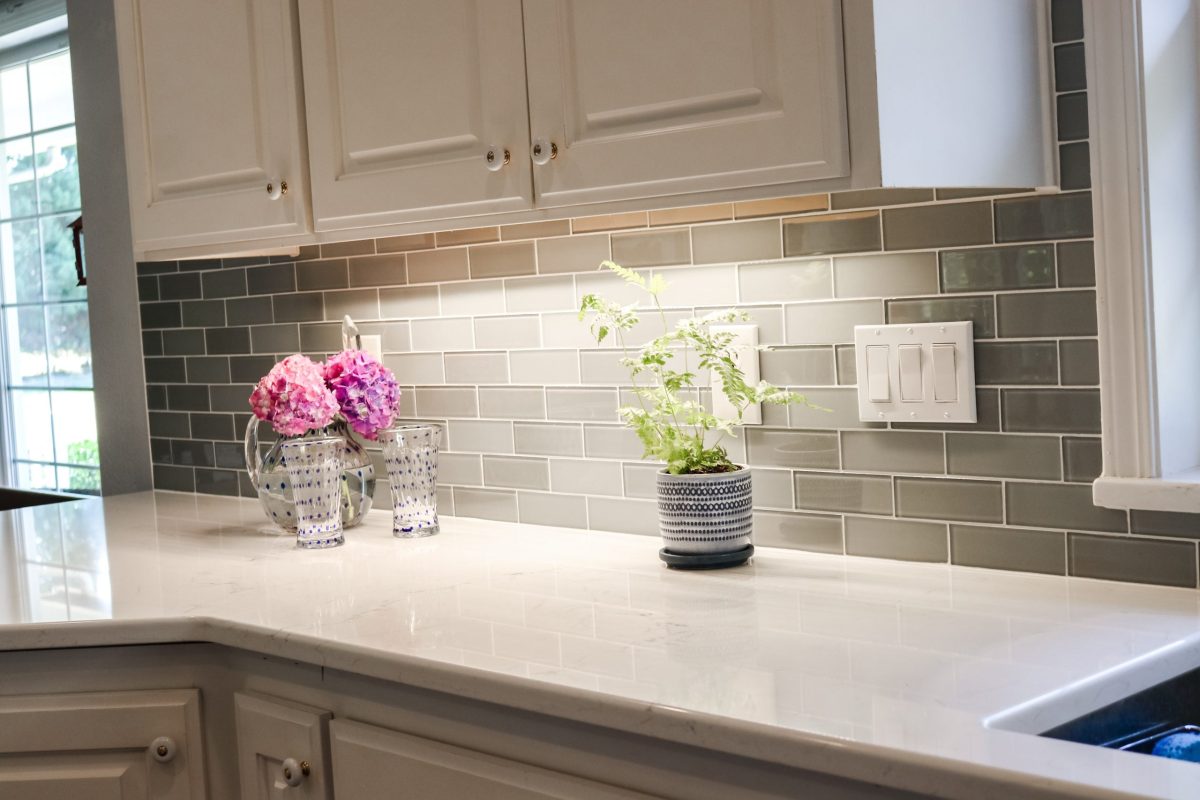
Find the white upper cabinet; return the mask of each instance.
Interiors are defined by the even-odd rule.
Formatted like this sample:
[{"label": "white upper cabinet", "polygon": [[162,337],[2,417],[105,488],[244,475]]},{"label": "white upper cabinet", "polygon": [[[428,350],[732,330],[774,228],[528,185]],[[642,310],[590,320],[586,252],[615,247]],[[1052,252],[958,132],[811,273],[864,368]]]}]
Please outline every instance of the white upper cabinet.
[{"label": "white upper cabinet", "polygon": [[529,170],[525,70],[520,0],[300,0],[300,15],[314,215],[318,231],[523,210],[532,206]]},{"label": "white upper cabinet", "polygon": [[849,175],[840,8],[838,0],[604,0],[524,0],[525,40],[532,142],[554,156],[535,159],[534,180],[538,204],[556,206],[779,184]]},{"label": "white upper cabinet", "polygon": [[309,230],[305,159],[293,17],[288,0],[117,0],[115,8],[134,247],[142,251],[301,233]]}]

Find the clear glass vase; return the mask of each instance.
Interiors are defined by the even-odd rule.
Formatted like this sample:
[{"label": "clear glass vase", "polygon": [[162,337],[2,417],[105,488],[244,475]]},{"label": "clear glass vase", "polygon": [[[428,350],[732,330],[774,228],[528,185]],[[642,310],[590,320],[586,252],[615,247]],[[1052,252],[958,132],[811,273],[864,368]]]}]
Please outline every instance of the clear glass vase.
[{"label": "clear glass vase", "polygon": [[341,490],[343,466],[342,455],[344,444],[340,437],[286,440],[280,447],[281,461],[291,483],[297,526],[297,545],[302,548],[320,548],[337,546],[343,543]]},{"label": "clear glass vase", "polygon": [[379,437],[388,474],[393,510],[393,532],[396,537],[409,538],[430,536],[439,532],[436,491],[438,460],[441,432],[440,426],[428,424],[396,426],[380,431]]}]

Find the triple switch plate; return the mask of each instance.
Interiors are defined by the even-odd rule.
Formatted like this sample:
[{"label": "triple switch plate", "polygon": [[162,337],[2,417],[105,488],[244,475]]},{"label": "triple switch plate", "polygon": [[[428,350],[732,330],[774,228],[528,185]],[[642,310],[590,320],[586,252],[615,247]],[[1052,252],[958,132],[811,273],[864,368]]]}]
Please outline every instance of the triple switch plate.
[{"label": "triple switch plate", "polygon": [[860,420],[881,421],[972,423],[977,421],[975,395],[973,332],[972,322],[953,322],[855,326],[855,343]]}]

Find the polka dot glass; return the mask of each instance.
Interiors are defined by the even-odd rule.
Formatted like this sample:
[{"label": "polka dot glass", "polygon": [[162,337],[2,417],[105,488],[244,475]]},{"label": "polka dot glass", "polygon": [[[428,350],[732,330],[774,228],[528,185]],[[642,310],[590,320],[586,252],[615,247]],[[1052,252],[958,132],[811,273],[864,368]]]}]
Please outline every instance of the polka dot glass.
[{"label": "polka dot glass", "polygon": [[343,466],[342,457],[344,442],[340,437],[301,439],[284,442],[280,451],[282,464],[291,481],[297,522],[297,545],[302,548],[321,548],[337,546],[344,542],[341,508],[341,485]]},{"label": "polka dot glass", "polygon": [[436,489],[439,445],[442,429],[436,425],[407,425],[391,427],[380,432],[379,437],[387,470],[393,506],[393,532],[396,537],[407,538],[430,536],[439,532],[439,526],[436,503]]}]

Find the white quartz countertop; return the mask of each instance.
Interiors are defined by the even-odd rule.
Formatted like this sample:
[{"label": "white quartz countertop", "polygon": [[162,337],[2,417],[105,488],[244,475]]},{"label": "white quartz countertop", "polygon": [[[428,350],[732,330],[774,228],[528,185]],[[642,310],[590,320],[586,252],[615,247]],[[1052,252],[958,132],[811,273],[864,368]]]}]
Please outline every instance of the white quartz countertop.
[{"label": "white quartz countertop", "polygon": [[1200,792],[1200,766],[984,728],[988,716],[1162,648],[1200,634],[1200,595],[1197,591],[762,549],[749,566],[716,572],[674,572],[659,564],[655,538],[448,518],[436,538],[394,540],[388,514],[376,511],[338,549],[302,552],[269,526],[255,501],[158,492],[0,513],[0,650],[190,641],[209,641],[675,741],[944,797],[1196,798]]}]

